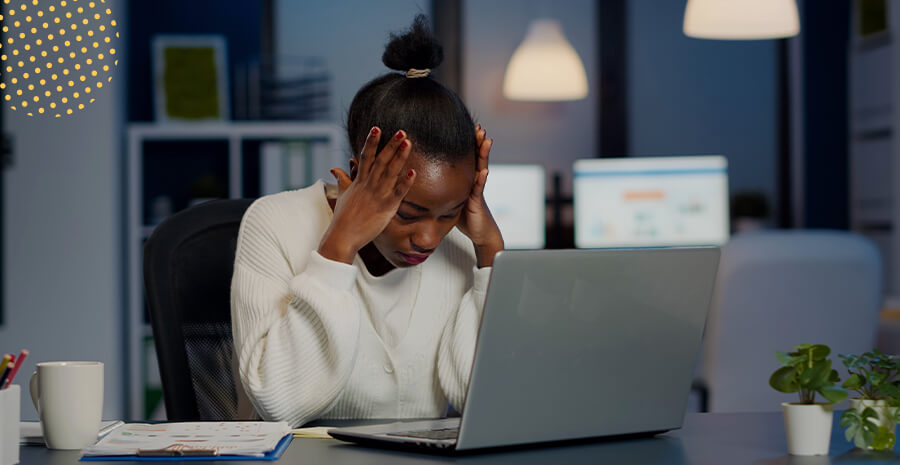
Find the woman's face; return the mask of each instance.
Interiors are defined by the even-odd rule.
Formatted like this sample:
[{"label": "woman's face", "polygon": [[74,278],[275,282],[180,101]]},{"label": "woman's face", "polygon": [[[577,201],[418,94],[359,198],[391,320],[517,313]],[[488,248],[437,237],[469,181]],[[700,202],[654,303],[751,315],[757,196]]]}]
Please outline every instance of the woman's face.
[{"label": "woman's face", "polygon": [[474,184],[475,172],[475,164],[474,157],[467,157],[452,164],[443,162],[430,161],[418,154],[412,152],[402,173],[412,169],[417,173],[414,182],[388,226],[374,239],[373,243],[382,256],[395,267],[410,267],[424,262],[449,232],[457,223]]}]

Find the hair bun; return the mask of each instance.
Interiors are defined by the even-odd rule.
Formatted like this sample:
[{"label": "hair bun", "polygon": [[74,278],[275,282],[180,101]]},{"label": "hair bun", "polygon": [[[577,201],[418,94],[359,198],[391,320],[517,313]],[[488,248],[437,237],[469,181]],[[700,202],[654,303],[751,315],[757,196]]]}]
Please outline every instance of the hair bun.
[{"label": "hair bun", "polygon": [[433,69],[440,65],[443,59],[443,48],[431,32],[428,25],[428,21],[425,15],[419,14],[415,18],[409,30],[401,35],[391,33],[382,58],[384,64],[391,69],[405,72],[412,68],[419,69]]}]

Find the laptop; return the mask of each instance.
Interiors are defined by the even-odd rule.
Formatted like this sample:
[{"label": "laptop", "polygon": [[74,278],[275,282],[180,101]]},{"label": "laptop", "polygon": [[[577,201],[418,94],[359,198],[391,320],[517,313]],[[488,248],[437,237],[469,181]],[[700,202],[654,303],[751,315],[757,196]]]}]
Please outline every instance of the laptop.
[{"label": "laptop", "polygon": [[384,447],[408,446],[443,451],[459,451],[622,436],[653,435],[681,427],[712,294],[720,251],[716,246],[690,248],[502,251],[495,258],[477,342],[462,418],[402,422],[328,430],[336,439]]}]

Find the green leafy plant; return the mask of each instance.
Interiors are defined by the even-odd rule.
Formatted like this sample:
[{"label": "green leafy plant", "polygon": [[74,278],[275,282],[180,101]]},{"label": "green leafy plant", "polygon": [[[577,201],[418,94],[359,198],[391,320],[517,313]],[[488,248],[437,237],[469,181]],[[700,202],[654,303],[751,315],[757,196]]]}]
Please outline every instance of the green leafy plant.
[{"label": "green leafy plant", "polygon": [[800,404],[814,404],[816,392],[831,404],[839,402],[847,397],[847,391],[841,387],[834,385],[840,381],[837,371],[832,368],[832,361],[827,358],[831,351],[827,345],[817,344],[800,344],[787,352],[777,351],[776,356],[782,366],[771,375],[769,382],[770,386],[780,392],[789,393],[799,392]]},{"label": "green leafy plant", "polygon": [[[876,423],[878,415],[872,407],[867,407],[861,411],[852,408],[844,411],[841,417],[840,426],[845,428],[845,437],[847,441],[853,441],[855,446],[864,449],[871,448],[877,450],[893,449],[895,440],[895,434],[887,425],[880,425]],[[892,425],[897,422],[895,418],[889,418],[889,423]],[[895,417],[889,414],[888,417]]]},{"label": "green leafy plant", "polygon": [[897,395],[900,388],[900,356],[887,355],[876,349],[860,355],[848,354],[839,355],[850,375],[841,386],[845,388],[856,392],[860,398],[874,400],[887,400],[900,397]]},{"label": "green leafy plant", "polygon": [[846,428],[845,436],[848,441],[853,441],[854,445],[862,449],[871,448],[877,450],[893,449],[895,440],[895,425],[900,422],[900,356],[887,355],[876,349],[871,351],[860,355],[850,354],[841,354],[840,358],[850,374],[842,386],[857,393],[862,400],[883,401],[885,405],[881,412],[882,422],[878,421],[879,415],[874,408],[867,406],[863,410],[848,409],[841,416],[841,426]]}]

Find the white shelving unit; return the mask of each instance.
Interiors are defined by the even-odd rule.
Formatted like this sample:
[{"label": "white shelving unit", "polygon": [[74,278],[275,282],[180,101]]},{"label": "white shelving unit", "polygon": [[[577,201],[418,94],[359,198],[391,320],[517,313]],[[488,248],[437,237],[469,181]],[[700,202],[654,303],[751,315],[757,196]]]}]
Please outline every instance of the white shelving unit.
[{"label": "white shelving unit", "polygon": [[895,136],[900,133],[900,114],[895,110],[900,104],[900,82],[895,77],[900,75],[900,48],[896,44],[896,35],[900,28],[900,4],[887,1],[886,29],[863,37],[859,33],[858,10],[854,9],[848,68],[849,90],[848,95],[849,133],[850,219],[851,229],[870,238],[880,250],[883,262],[884,290],[888,305],[900,295],[900,180],[900,147]]},{"label": "white shelving unit", "polygon": [[143,242],[152,232],[155,225],[145,224],[144,203],[144,147],[146,142],[227,141],[227,152],[220,155],[227,158],[228,172],[228,198],[241,198],[249,194],[243,191],[244,181],[244,142],[249,140],[283,142],[314,141],[325,146],[326,150],[317,152],[330,158],[326,163],[337,161],[346,157],[343,129],[337,125],[328,123],[270,122],[217,122],[213,123],[169,123],[165,124],[139,123],[129,125],[127,133],[128,200],[127,225],[128,252],[127,257],[128,282],[127,335],[128,371],[128,418],[134,420],[145,419],[145,388],[158,376],[152,344],[147,344],[148,338],[153,336],[150,325],[144,322],[144,299],[142,269]]}]

